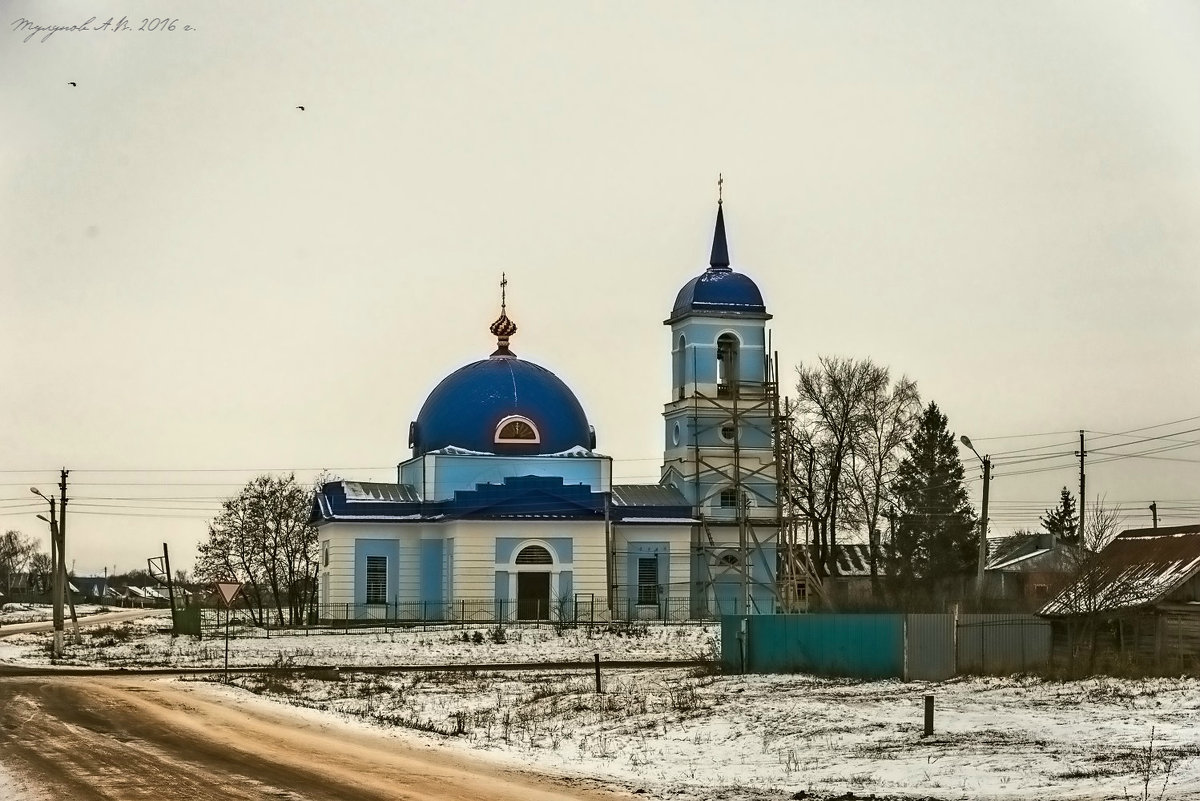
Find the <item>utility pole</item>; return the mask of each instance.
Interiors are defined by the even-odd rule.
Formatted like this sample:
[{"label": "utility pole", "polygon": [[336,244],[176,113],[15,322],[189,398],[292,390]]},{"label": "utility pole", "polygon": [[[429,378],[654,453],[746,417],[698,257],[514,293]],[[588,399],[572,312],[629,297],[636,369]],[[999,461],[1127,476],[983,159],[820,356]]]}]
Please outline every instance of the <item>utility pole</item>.
[{"label": "utility pole", "polygon": [[1084,443],[1085,430],[1079,430],[1080,443],[1080,447],[1076,454],[1080,460],[1079,495],[1079,517],[1078,524],[1077,543],[1082,546],[1084,542],[1085,514],[1085,458],[1087,454]]},{"label": "utility pole", "polygon": [[56,654],[61,658],[63,639],[64,617],[64,601],[67,590],[67,584],[65,550],[65,536],[67,513],[67,480],[69,471],[63,467],[60,473],[60,497],[59,502],[60,510],[57,530],[58,542],[57,556],[59,561],[55,568],[55,582],[53,615],[54,647]]},{"label": "utility pole", "polygon": [[979,557],[977,569],[977,589],[979,608],[982,613],[984,600],[984,572],[987,556],[988,508],[991,473],[991,466],[990,455],[985,455],[982,460],[984,473],[982,495],[982,515],[979,548]]},{"label": "utility pole", "polygon": [[985,567],[987,558],[988,508],[991,472],[991,466],[990,455],[980,456],[974,448],[970,438],[964,435],[959,438],[961,443],[972,451],[980,461],[984,471],[983,476],[982,503],[976,585],[977,602],[979,610],[983,610],[984,598]]},{"label": "utility pole", "polygon": [[1158,529],[1158,517],[1157,506],[1156,502],[1152,502],[1149,506],[1149,510],[1150,510],[1152,514],[1153,524],[1153,528]]}]

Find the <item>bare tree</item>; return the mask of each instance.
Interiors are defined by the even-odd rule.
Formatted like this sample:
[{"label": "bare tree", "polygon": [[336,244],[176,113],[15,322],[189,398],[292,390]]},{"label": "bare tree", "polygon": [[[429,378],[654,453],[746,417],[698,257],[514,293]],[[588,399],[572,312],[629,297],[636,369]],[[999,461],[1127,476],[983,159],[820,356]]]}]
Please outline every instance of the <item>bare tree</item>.
[{"label": "bare tree", "polygon": [[51,555],[38,549],[31,557],[29,562],[30,588],[42,593],[51,593],[51,581],[54,567]]},{"label": "bare tree", "polygon": [[26,572],[32,557],[38,551],[39,547],[36,541],[16,530],[7,530],[0,538],[0,586],[3,586],[6,594],[11,595],[14,586],[18,584]]},{"label": "bare tree", "polygon": [[251,616],[260,626],[267,618],[267,610],[272,607],[275,622],[295,624],[303,620],[303,611],[311,600],[317,564],[316,531],[310,522],[312,490],[298,483],[293,475],[282,477],[263,475],[250,481],[237,496],[224,501],[220,514],[209,524],[208,539],[199,546],[199,557],[195,570],[196,577],[206,581],[235,580],[246,585],[243,591],[249,602]]},{"label": "bare tree", "polygon": [[850,476],[853,489],[853,502],[857,509],[856,517],[862,521],[868,535],[869,546],[868,557],[873,593],[879,597],[879,565],[882,560],[881,537],[881,520],[890,487],[896,476],[905,444],[916,430],[922,407],[915,382],[903,376],[890,386],[887,381],[868,387],[863,397],[863,423],[851,453],[853,462]]},{"label": "bare tree", "polygon": [[852,457],[869,425],[869,401],[887,393],[889,372],[870,361],[821,356],[814,367],[797,366],[796,404],[792,407],[792,441],[795,452],[791,457],[793,493],[790,501],[810,525],[815,566],[825,575],[836,574],[836,551],[838,529],[857,522],[853,514],[859,509],[847,501],[854,491],[849,467]]},{"label": "bare tree", "polygon": [[1099,552],[1118,534],[1120,529],[1125,524],[1125,518],[1122,506],[1118,504],[1112,506],[1106,505],[1106,496],[1097,496],[1095,500],[1085,511],[1085,517],[1083,529],[1083,547],[1092,552]]}]

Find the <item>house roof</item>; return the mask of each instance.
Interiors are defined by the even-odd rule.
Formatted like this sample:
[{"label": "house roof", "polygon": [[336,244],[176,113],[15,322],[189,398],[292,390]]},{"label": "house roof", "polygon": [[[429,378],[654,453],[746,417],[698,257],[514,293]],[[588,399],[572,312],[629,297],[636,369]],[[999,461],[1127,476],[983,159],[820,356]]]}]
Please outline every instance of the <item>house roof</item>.
[{"label": "house roof", "polygon": [[[843,577],[870,577],[870,562],[869,545],[864,543],[850,543],[832,546],[837,568],[837,575]],[[877,565],[878,576],[886,575],[884,561],[881,557]],[[812,546],[806,545],[799,546],[812,558]]]},{"label": "house roof", "polygon": [[1043,533],[1019,534],[988,542],[989,559],[985,570],[1009,572],[1045,572],[1068,573],[1074,570],[1090,552],[1076,545],[1052,539],[1051,535]]},{"label": "house roof", "polygon": [[1181,526],[1127,530],[1117,537],[1084,566],[1080,575],[1040,611],[1042,615],[1065,616],[1103,612],[1131,611],[1160,603],[1200,571],[1200,525]]}]

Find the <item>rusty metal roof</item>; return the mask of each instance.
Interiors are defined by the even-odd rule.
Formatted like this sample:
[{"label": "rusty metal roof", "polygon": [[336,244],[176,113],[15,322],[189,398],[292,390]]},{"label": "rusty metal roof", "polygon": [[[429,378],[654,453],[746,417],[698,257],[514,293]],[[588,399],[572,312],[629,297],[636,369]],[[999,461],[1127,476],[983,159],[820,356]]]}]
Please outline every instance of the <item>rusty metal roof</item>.
[{"label": "rusty metal roof", "polygon": [[1200,571],[1200,524],[1169,527],[1132,529],[1123,532],[1093,558],[1087,560],[1081,565],[1078,577],[1041,610],[1041,614],[1060,616],[1127,611],[1160,603]]}]

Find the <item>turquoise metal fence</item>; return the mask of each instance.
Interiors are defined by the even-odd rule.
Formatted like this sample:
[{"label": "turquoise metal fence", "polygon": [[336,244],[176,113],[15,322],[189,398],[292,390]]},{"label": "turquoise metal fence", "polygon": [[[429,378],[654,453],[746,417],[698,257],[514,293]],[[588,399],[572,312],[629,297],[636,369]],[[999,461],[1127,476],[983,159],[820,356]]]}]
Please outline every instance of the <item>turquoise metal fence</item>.
[{"label": "turquoise metal fence", "polygon": [[801,615],[765,615],[722,618],[722,669],[727,672],[768,673],[808,673],[818,675],[870,678],[904,677],[904,616],[896,614],[805,614]]}]

